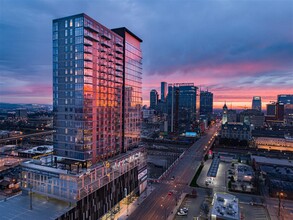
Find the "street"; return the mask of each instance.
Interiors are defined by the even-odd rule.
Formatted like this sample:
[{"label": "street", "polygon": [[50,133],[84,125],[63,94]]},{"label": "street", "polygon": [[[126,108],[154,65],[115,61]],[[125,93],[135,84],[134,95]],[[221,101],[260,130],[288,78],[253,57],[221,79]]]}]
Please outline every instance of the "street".
[{"label": "street", "polygon": [[[131,214],[128,218],[129,220],[146,219],[159,220],[163,219],[167,219],[170,215],[177,203],[183,193],[190,193],[191,191],[189,184],[194,176],[196,171],[202,160],[204,155],[204,147],[208,144],[210,140],[217,131],[218,127],[214,126],[208,130],[206,135],[202,137],[187,150],[176,165],[165,178],[159,183],[157,183],[156,188],[151,195],[146,198]],[[175,176],[175,180],[171,180],[171,176]]]}]

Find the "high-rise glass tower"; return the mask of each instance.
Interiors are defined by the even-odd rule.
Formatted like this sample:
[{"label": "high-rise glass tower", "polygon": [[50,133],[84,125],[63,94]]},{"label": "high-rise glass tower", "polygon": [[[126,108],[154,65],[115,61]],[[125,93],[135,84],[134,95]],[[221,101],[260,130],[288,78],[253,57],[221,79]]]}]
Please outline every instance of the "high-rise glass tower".
[{"label": "high-rise glass tower", "polygon": [[122,127],[123,137],[123,151],[134,148],[132,147],[137,147],[140,141],[141,126],[142,120],[141,112],[142,102],[142,53],[140,45],[142,40],[126,28],[124,27],[122,28],[112,29],[112,31],[116,33],[123,38],[124,51],[124,55],[123,59],[124,61],[123,70],[124,74],[123,81],[123,122]]},{"label": "high-rise glass tower", "polygon": [[140,46],[141,40],[125,28],[110,30],[83,13],[72,16],[53,20],[53,95],[54,117],[54,127],[56,131],[54,135],[54,148],[56,155],[70,158],[92,163],[109,158],[120,153],[137,144],[140,139],[140,126],[141,120],[140,109],[142,101],[141,96],[142,60]]},{"label": "high-rise glass tower", "polygon": [[169,84],[168,89],[167,101],[168,121],[168,127],[170,132],[182,133],[188,131],[193,131],[194,127],[193,126],[197,119],[199,114],[199,103],[198,88],[192,83],[177,83],[175,84]]},{"label": "high-rise glass tower", "polygon": [[280,94],[282,95],[278,95],[278,103],[286,105],[284,104],[293,104],[293,94]]},{"label": "high-rise glass tower", "polygon": [[167,82],[161,82],[161,102],[166,102],[167,93],[168,89],[168,85]]},{"label": "high-rise glass tower", "polygon": [[152,109],[156,109],[158,104],[158,96],[159,98],[158,93],[155,89],[152,89],[150,92],[150,108]]},{"label": "high-rise glass tower", "polygon": [[254,96],[252,102],[252,109],[255,109],[261,111],[262,110],[262,106],[261,97],[259,96]]},{"label": "high-rise glass tower", "polygon": [[208,91],[200,91],[200,114],[203,115],[208,115],[213,113],[213,93],[212,93]]}]

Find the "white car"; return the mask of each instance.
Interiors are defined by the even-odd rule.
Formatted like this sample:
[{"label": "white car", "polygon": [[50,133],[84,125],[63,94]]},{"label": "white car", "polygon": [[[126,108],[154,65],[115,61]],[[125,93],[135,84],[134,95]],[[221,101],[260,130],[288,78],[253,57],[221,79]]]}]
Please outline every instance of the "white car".
[{"label": "white car", "polygon": [[186,207],[184,207],[179,210],[181,211],[182,209],[183,212],[188,213],[188,208]]},{"label": "white car", "polygon": [[177,215],[182,216],[187,216],[187,213],[179,211],[178,210]]}]

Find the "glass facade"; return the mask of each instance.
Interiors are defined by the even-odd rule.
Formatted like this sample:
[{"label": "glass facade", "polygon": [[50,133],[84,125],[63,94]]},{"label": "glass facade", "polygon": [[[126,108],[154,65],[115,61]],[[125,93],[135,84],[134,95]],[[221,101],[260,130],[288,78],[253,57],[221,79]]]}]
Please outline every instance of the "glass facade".
[{"label": "glass facade", "polygon": [[[54,127],[56,131],[54,135],[54,149],[57,155],[66,157],[94,162],[106,159],[122,152],[122,117],[123,67],[123,57],[124,53],[123,42],[123,38],[84,14],[80,14],[74,16],[58,19],[53,21],[53,83]],[[138,101],[137,95],[141,90],[141,86],[134,83],[131,106],[136,109]],[[136,66],[132,60],[135,55],[131,54],[128,66]],[[137,68],[131,68],[131,71],[137,72]],[[141,75],[141,62],[139,72]]]},{"label": "glass facade", "polygon": [[213,113],[213,93],[206,91],[200,91],[200,114],[203,115],[209,115]]},{"label": "glass facade", "polygon": [[255,109],[261,111],[262,110],[262,106],[261,97],[259,96],[254,96],[252,102],[252,109]]},{"label": "glass facade", "polygon": [[177,84],[169,84],[168,89],[167,101],[168,115],[168,119],[169,131],[177,133],[182,133],[188,131],[194,131],[194,122],[197,120],[199,111],[199,100],[197,87],[195,87],[193,83],[179,83]]},{"label": "glass facade", "polygon": [[123,95],[124,99],[123,114],[123,137],[124,135],[123,144],[124,150],[131,149],[138,146],[140,139],[142,117],[141,113],[142,101],[142,52],[140,46],[142,40],[140,39],[127,29],[124,28],[111,29],[124,38],[124,49],[125,47],[124,56],[124,91]]}]

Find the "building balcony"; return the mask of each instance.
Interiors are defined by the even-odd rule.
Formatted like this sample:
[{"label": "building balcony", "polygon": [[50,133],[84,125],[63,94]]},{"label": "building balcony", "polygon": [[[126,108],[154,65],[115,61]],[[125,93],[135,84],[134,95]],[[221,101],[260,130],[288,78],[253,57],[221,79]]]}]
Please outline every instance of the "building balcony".
[{"label": "building balcony", "polygon": [[99,36],[95,33],[93,33],[87,30],[84,30],[84,37],[90,40],[93,40],[97,42],[101,40],[100,39]]},{"label": "building balcony", "polygon": [[92,54],[92,48],[88,47],[84,47],[84,53],[91,54]]},{"label": "building balcony", "polygon": [[100,54],[100,59],[106,59],[108,57],[104,54]]},{"label": "building balcony", "polygon": [[119,47],[116,47],[115,50],[117,53],[122,54],[123,53],[123,49]]},{"label": "building balcony", "polygon": [[86,61],[90,61],[91,63],[93,58],[91,54],[84,54],[84,60]]},{"label": "building balcony", "polygon": [[106,41],[104,41],[103,40],[102,45],[107,47],[110,48],[111,46],[110,42]]},{"label": "building balcony", "polygon": [[115,61],[116,65],[123,66],[123,64],[122,60],[118,60],[116,59]]},{"label": "building balcony", "polygon": [[107,68],[103,67],[101,67],[100,70],[101,72],[106,73],[107,73]]},{"label": "building balcony", "polygon": [[122,40],[116,40],[115,44],[120,47],[123,47],[123,43]]},{"label": "building balcony", "polygon": [[123,58],[122,54],[120,54],[116,53],[115,58],[116,56],[116,59],[122,60]]},{"label": "building balcony", "polygon": [[100,33],[99,27],[95,25],[87,23],[85,23],[84,26],[84,28],[89,29],[87,30],[94,31],[96,33]]},{"label": "building balcony", "polygon": [[84,45],[88,46],[92,46],[93,44],[94,43],[90,40],[86,38],[84,40]]},{"label": "building balcony", "polygon": [[102,32],[102,37],[106,39],[111,40],[111,35],[108,33],[104,32],[103,34]]},{"label": "building balcony", "polygon": [[91,62],[84,62],[84,68],[88,69],[92,69],[93,67],[93,63]]},{"label": "building balcony", "polygon": [[122,66],[116,66],[116,71],[122,72],[123,70]]}]

